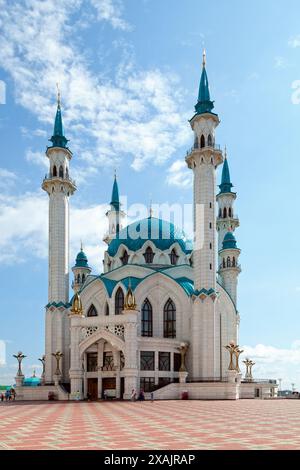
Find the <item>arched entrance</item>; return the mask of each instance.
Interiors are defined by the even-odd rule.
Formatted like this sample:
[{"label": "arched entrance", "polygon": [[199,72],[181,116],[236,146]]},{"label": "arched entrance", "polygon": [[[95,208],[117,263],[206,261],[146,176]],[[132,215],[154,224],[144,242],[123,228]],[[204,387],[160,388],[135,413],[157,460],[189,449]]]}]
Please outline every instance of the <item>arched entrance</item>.
[{"label": "arched entrance", "polygon": [[122,398],[124,391],[124,379],[123,372],[125,360],[124,355],[124,341],[120,338],[106,330],[101,330],[86,338],[80,345],[80,352],[83,369],[83,392],[84,398],[88,398],[91,400],[103,399]]}]

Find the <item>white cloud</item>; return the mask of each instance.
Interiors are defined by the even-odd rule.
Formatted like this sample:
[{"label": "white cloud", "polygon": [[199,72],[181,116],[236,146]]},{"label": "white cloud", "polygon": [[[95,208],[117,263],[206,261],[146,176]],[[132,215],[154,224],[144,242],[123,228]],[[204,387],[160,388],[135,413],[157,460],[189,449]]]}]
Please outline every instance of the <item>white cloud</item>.
[{"label": "white cloud", "polygon": [[133,28],[122,18],[122,5],[120,1],[114,0],[91,0],[92,5],[93,5],[97,12],[99,20],[104,20],[110,23],[114,29],[120,29],[125,31],[129,31]]},{"label": "white cloud", "polygon": [[43,167],[47,169],[49,168],[49,162],[45,155],[45,153],[37,151],[33,151],[32,149],[27,149],[25,156],[26,161],[30,163],[33,163],[41,167]]},{"label": "white cloud", "polygon": [[296,35],[296,36],[291,37],[288,42],[288,45],[293,48],[296,48],[300,46],[300,35]]},{"label": "white cloud", "polygon": [[[23,262],[28,259],[34,257],[42,259],[46,259],[48,255],[48,199],[41,189],[38,193],[29,193],[19,196],[0,196],[0,259],[1,263],[11,264]],[[96,272],[102,272],[102,263],[104,248],[104,243],[102,239],[107,228],[107,221],[105,215],[107,209],[106,205],[96,205],[91,207],[75,208],[71,206],[70,217],[70,264],[72,264],[80,248],[80,241],[82,240],[84,244],[84,249],[89,259],[91,266],[95,268]]]},{"label": "white cloud", "polygon": [[8,191],[9,190],[14,186],[17,180],[18,179],[16,174],[6,169],[2,168],[0,168],[0,190],[4,192]]},{"label": "white cloud", "polygon": [[243,346],[244,352],[241,357],[243,361],[245,357],[251,358],[256,363],[253,369],[253,374],[255,378],[276,379],[282,378],[282,387],[291,389],[291,383],[295,383],[299,390],[300,388],[300,340],[295,340],[289,348],[277,348],[273,346],[259,344],[253,347],[249,346]]},{"label": "white cloud", "polygon": [[[78,48],[80,32],[77,24],[72,23],[74,14],[81,12],[80,8],[87,5],[80,0],[49,0],[45,2],[38,0],[27,0],[26,5],[4,0],[0,0],[0,64],[14,79],[16,101],[35,115],[37,119],[51,131],[55,112],[55,83],[59,82],[62,94],[64,123],[72,150],[85,165],[98,171],[104,164],[116,166],[121,158],[128,158],[134,170],[140,170],[148,163],[161,164],[168,160],[176,150],[187,142],[190,136],[185,118],[181,112],[183,94],[179,90],[179,83],[171,73],[163,73],[159,70],[140,70],[126,50],[119,47],[123,58],[116,68],[114,81],[92,68],[85,56],[87,51]],[[98,13],[98,20],[108,21],[116,28],[125,28],[120,11],[120,4],[105,0],[92,2]]]},{"label": "white cloud", "polygon": [[284,57],[280,56],[276,56],[274,60],[275,60],[275,65],[274,63],[275,68],[280,69],[285,69],[288,65],[287,61]]},{"label": "white cloud", "polygon": [[168,170],[166,180],[168,185],[172,186],[176,186],[182,188],[190,188],[192,184],[192,170],[188,169],[187,165],[184,160],[179,159],[173,162],[171,166]]},{"label": "white cloud", "polygon": [[291,88],[296,91],[294,91],[291,96],[291,100],[293,104],[297,105],[300,104],[300,80],[296,80],[292,82]]}]

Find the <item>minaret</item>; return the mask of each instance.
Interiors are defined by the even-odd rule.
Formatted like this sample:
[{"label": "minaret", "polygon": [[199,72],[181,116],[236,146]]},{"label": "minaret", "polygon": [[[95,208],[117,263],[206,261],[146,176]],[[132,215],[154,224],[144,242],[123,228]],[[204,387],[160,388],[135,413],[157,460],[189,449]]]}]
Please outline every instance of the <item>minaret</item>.
[{"label": "minaret", "polygon": [[194,146],[186,157],[187,166],[193,170],[194,178],[194,235],[195,233],[193,256],[194,286],[195,291],[192,321],[192,342],[191,346],[192,362],[192,374],[194,378],[206,378],[217,377],[220,373],[220,364],[217,359],[216,328],[217,323],[215,303],[216,299],[216,261],[215,256],[216,230],[215,219],[216,178],[215,174],[217,166],[223,162],[222,152],[215,143],[215,130],[219,123],[218,115],[212,112],[214,105],[210,98],[208,79],[206,71],[206,55],[204,51],[198,99],[195,109],[196,113],[190,121],[191,126],[194,133]]},{"label": "minaret", "polygon": [[46,155],[49,160],[49,173],[42,182],[42,189],[48,193],[49,199],[49,242],[48,303],[46,313],[46,382],[53,382],[54,364],[51,354],[58,350],[64,353],[62,368],[65,380],[67,373],[67,359],[69,346],[67,338],[69,331],[68,318],[65,311],[69,298],[69,198],[76,189],[75,183],[69,178],[69,163],[72,157],[72,153],[67,146],[68,141],[64,135],[61,110],[60,95],[58,91],[57,108],[53,135],[50,140],[53,144],[47,148]]},{"label": "minaret", "polygon": [[211,111],[214,107],[213,103],[210,99],[210,95],[206,70],[206,56],[204,51],[203,56],[203,64],[199,90],[198,101],[195,107],[196,113],[190,121],[190,124],[194,132],[194,146],[188,154],[186,160],[188,167],[192,169],[194,174],[194,231],[196,244],[196,248],[193,253],[194,279],[195,290],[200,290],[201,288],[210,289],[215,289],[216,283],[215,240],[215,194],[216,192],[215,171],[218,165],[223,162],[222,152],[215,143],[215,130],[219,123],[218,115]]},{"label": "minaret", "polygon": [[110,206],[110,210],[105,214],[108,218],[109,224],[109,229],[103,240],[109,245],[110,242],[122,228],[124,226],[122,225],[125,215],[125,213],[121,209],[121,205],[119,199],[119,192],[116,174],[115,173]]},{"label": "minaret", "polygon": [[[222,250],[222,245],[224,238],[225,234],[229,231],[234,231],[239,225],[239,221],[238,217],[234,214],[234,202],[236,198],[236,193],[231,190],[233,186],[231,182],[226,147],[225,150],[225,158],[222,171],[221,184],[219,185],[220,191],[216,198],[217,199],[218,207],[217,227],[218,235],[218,251]],[[219,259],[219,265],[220,263],[220,257]]]},{"label": "minaret", "polygon": [[241,270],[238,260],[239,261],[240,250],[237,246],[236,240],[232,232],[228,231],[225,236],[222,244],[222,248],[219,252],[220,263],[219,268],[220,280],[222,285],[227,292],[230,296],[236,307],[237,295],[237,290],[238,276]]},{"label": "minaret", "polygon": [[60,95],[58,94],[57,110],[55,120],[53,136],[51,138],[52,146],[48,147],[46,153],[49,160],[49,173],[43,181],[42,188],[49,194],[49,277],[48,302],[63,302],[65,303],[69,301],[69,197],[73,194],[76,189],[75,183],[69,178],[69,163],[72,157],[72,153],[67,146],[67,140],[64,135],[61,112]]},{"label": "minaret", "polygon": [[83,248],[81,243],[81,248],[79,253],[77,255],[75,264],[72,268],[73,273],[74,275],[74,279],[72,283],[72,287],[75,293],[76,293],[80,290],[84,283],[87,277],[91,272],[91,268],[88,265],[88,260],[86,255],[83,251]]}]

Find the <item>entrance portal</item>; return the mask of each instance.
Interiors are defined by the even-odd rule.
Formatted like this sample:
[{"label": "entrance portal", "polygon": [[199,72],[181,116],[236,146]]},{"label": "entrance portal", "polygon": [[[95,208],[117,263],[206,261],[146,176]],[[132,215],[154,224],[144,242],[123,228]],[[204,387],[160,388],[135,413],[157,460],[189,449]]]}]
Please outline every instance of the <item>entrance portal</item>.
[{"label": "entrance portal", "polygon": [[103,378],[102,381],[102,394],[104,399],[104,393],[106,390],[106,397],[109,398],[115,398],[116,396],[116,378],[114,377],[110,377],[112,378]]},{"label": "entrance portal", "polygon": [[91,400],[97,400],[98,398],[98,379],[96,378],[88,378],[87,383],[87,391]]}]

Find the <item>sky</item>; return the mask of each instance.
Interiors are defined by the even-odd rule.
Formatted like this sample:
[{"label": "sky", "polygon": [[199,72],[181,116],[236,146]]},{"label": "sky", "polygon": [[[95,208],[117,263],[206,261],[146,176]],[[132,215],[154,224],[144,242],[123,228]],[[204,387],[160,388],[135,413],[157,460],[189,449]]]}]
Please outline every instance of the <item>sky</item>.
[{"label": "sky", "polygon": [[120,193],[129,210],[129,220],[137,215],[132,212],[135,204],[192,204],[192,179],[183,159],[194,138],[188,122],[193,115],[201,71],[202,51],[205,46],[211,97],[221,121],[216,133],[216,140],[223,149],[226,144],[232,181],[237,194],[236,211],[241,221],[235,235],[242,252],[238,291],[238,308],[240,315],[240,345],[255,362],[254,375],[264,378],[283,378],[283,388],[290,388],[293,382],[300,389],[300,314],[299,239],[300,224],[297,207],[300,166],[300,3],[296,0],[239,1],[160,0],[0,0],[0,290],[0,383],[12,383],[16,370],[16,360],[11,356],[21,349],[25,354],[24,369],[27,376],[40,369],[38,358],[44,353],[44,307],[47,302],[47,195],[41,189],[41,182],[47,171],[47,159],[43,153],[52,134],[56,105],[56,82],[61,90],[64,126],[73,157],[69,171],[79,187],[71,200],[71,266],[82,241],[94,273],[101,272],[104,247],[102,237],[107,228],[105,213],[111,194],[114,170],[117,170]]}]

